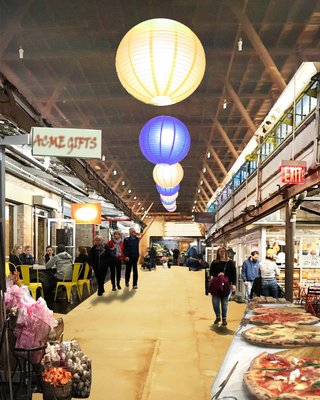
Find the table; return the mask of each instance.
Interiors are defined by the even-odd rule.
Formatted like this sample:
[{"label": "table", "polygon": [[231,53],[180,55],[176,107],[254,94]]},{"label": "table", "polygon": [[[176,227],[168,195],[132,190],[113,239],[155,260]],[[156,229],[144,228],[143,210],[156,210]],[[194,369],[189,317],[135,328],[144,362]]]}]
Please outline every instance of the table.
[{"label": "table", "polygon": [[[242,338],[242,332],[256,325],[247,323],[247,318],[253,315],[253,312],[248,308],[247,308],[237,330],[213,384],[211,391],[211,399],[215,399],[215,395],[219,390],[222,383],[227,377],[231,370],[237,364],[232,374],[226,384],[221,394],[218,398],[222,398],[226,396],[235,396],[232,398],[240,400],[252,398],[248,392],[243,381],[243,375],[249,368],[251,360],[263,352],[275,353],[285,349],[286,348],[273,348],[254,345],[250,344]],[[264,306],[281,308],[289,305],[287,304],[264,304]],[[216,328],[220,330],[224,328]]]},{"label": "table", "polygon": [[37,264],[33,264],[31,267],[32,269],[37,270],[45,270],[46,268],[46,266],[44,265]]}]

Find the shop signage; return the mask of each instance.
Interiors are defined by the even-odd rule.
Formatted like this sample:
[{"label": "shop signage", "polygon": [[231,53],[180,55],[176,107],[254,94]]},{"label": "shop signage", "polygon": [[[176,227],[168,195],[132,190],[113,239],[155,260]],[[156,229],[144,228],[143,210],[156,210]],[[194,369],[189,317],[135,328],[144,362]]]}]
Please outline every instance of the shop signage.
[{"label": "shop signage", "polygon": [[194,218],[194,222],[211,224],[215,223],[215,214],[208,212],[194,212],[193,214]]},{"label": "shop signage", "polygon": [[303,184],[304,182],[305,173],[306,167],[306,162],[302,161],[293,161],[287,160],[289,161],[282,161],[280,168],[281,180],[282,183],[287,184]]},{"label": "shop signage", "polygon": [[101,205],[100,203],[80,204],[76,203],[72,203],[71,206],[71,213],[72,219],[74,219],[77,225],[78,224],[101,224]]},{"label": "shop signage", "polygon": [[35,156],[51,156],[68,157],[91,158],[101,158],[101,130],[85,129],[53,128],[33,127],[31,131],[32,135],[32,154]]}]

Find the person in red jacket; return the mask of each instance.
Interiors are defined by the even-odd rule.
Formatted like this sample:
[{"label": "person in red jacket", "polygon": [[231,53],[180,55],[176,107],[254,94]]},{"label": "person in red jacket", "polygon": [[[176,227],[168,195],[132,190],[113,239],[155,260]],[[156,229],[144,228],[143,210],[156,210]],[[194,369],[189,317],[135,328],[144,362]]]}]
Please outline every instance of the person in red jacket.
[{"label": "person in red jacket", "polygon": [[116,288],[121,289],[120,280],[121,282],[121,271],[122,263],[124,260],[124,256],[123,249],[124,247],[120,231],[115,231],[112,238],[108,243],[109,248],[110,246],[111,251],[113,254],[113,260],[111,266],[111,276],[112,290],[116,292]]}]

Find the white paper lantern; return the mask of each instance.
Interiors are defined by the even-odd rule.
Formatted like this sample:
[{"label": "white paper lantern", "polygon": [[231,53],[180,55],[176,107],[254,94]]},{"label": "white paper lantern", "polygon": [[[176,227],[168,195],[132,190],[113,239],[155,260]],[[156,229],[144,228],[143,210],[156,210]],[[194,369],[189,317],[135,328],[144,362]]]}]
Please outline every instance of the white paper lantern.
[{"label": "white paper lantern", "polygon": [[184,174],[182,166],[178,163],[170,165],[168,164],[158,164],[154,167],[153,172],[153,178],[157,184],[164,188],[169,188],[173,187],[177,185],[181,182],[182,179]]},{"label": "white paper lantern", "polygon": [[175,202],[172,206],[168,207],[169,206],[165,207],[168,212],[174,212],[177,208],[177,206]]},{"label": "white paper lantern", "polygon": [[132,28],[122,39],[116,53],[116,68],[119,79],[123,86],[132,96],[145,103],[161,106],[174,104],[183,100],[193,93],[199,85],[204,75],[206,62],[203,46],[197,36],[185,25],[174,20],[159,18],[145,21]]}]

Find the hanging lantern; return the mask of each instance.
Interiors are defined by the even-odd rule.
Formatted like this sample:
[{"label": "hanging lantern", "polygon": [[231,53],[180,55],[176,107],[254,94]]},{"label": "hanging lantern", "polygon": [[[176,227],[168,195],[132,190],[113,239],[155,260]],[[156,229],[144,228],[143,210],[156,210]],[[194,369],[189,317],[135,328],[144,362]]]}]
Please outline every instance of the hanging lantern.
[{"label": "hanging lantern", "polygon": [[170,206],[169,207],[173,205],[176,201],[176,199],[175,199],[171,201],[165,201],[161,199],[162,204],[166,207],[166,206]]},{"label": "hanging lantern", "polygon": [[176,202],[173,206],[169,207],[165,207],[167,211],[172,212],[174,212],[175,211],[177,207]]},{"label": "hanging lantern", "polygon": [[162,106],[174,104],[183,100],[193,93],[199,85],[204,75],[206,61],[203,47],[197,36],[186,26],[179,22],[169,19],[158,18],[145,21],[132,28],[122,39],[116,53],[116,69],[120,82],[131,95],[144,103]]},{"label": "hanging lantern", "polygon": [[165,196],[169,196],[174,194],[179,191],[180,187],[180,185],[174,186],[176,187],[168,188],[164,188],[156,184],[157,191],[161,194]]},{"label": "hanging lantern", "polygon": [[186,126],[179,119],[169,116],[158,116],[148,121],[144,126],[141,131],[139,139],[139,144],[144,157],[149,161],[155,164],[163,163],[174,164],[181,161],[187,154],[190,148],[190,135]]},{"label": "hanging lantern", "polygon": [[154,167],[153,172],[153,178],[157,184],[163,187],[167,188],[171,188],[179,184],[182,179],[184,174],[183,169],[179,163],[177,163],[172,165],[166,164],[158,164]]},{"label": "hanging lantern", "polygon": [[176,200],[178,196],[179,192],[174,193],[176,194],[170,196],[166,196],[160,195],[161,201],[170,202]]}]

